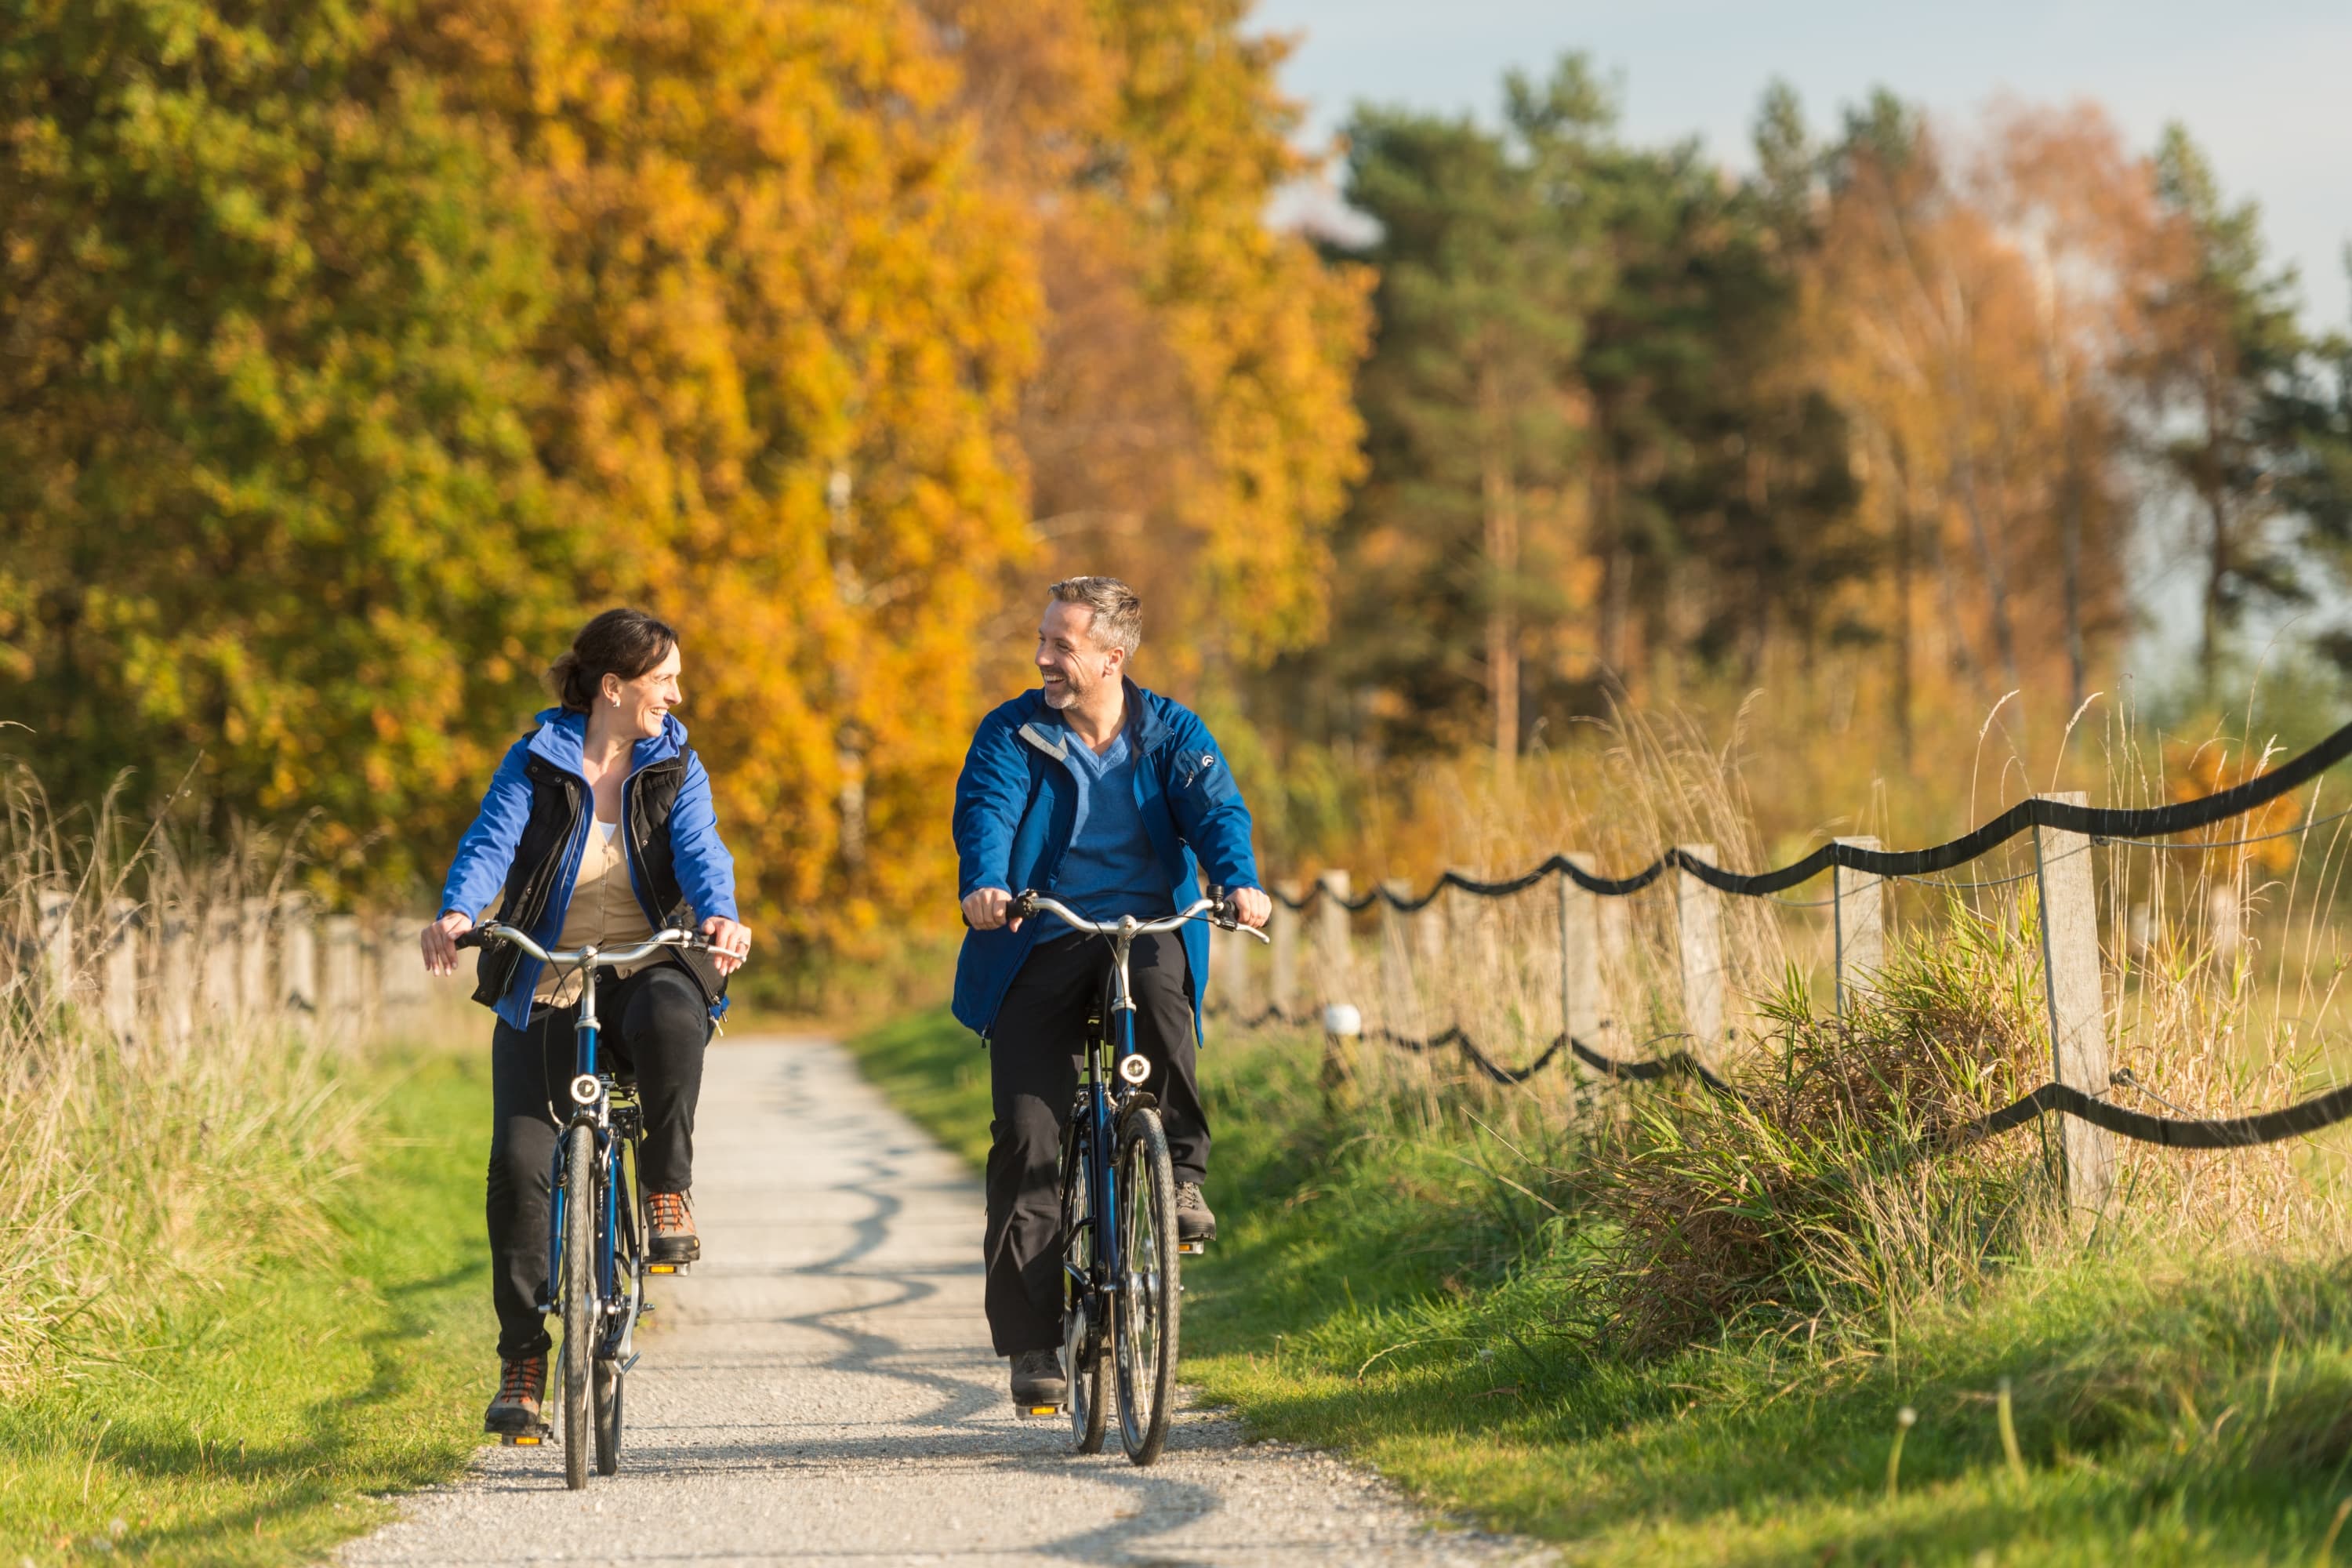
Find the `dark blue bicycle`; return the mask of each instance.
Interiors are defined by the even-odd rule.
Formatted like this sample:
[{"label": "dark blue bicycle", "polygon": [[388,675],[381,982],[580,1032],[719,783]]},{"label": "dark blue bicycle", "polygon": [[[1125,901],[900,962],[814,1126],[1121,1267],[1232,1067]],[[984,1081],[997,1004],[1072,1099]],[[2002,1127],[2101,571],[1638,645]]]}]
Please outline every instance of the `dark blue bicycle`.
[{"label": "dark blue bicycle", "polygon": [[[1204,1250],[1177,1238],[1173,1171],[1154,1095],[1143,1090],[1151,1065],[1136,1048],[1129,956],[1137,935],[1174,930],[1195,918],[1267,941],[1265,933],[1238,924],[1229,901],[1202,899],[1177,915],[1149,921],[1091,921],[1050,897],[1029,890],[1012,902],[1011,913],[1022,919],[1050,912],[1076,931],[1108,937],[1115,955],[1104,1000],[1085,1043],[1082,1078],[1061,1151],[1061,1209],[1065,1310],[1065,1369],[1070,1390],[1067,1408],[1079,1453],[1099,1453],[1107,1433],[1106,1364],[1113,1370],[1123,1451],[1137,1466],[1158,1458],[1168,1432],[1178,1352],[1181,1254]],[[1057,1411],[1044,1405],[1023,1413],[1048,1417]]]},{"label": "dark blue bicycle", "polygon": [[[575,1075],[569,1083],[569,1115],[553,1156],[547,1283],[541,1310],[562,1315],[562,1377],[566,1484],[572,1490],[586,1485],[592,1444],[596,1472],[608,1478],[618,1470],[623,1432],[624,1379],[635,1363],[634,1328],[646,1312],[646,1277],[677,1272],[677,1265],[646,1263],[644,1244],[650,1231],[635,1179],[644,1123],[633,1084],[619,1079],[599,1058],[600,1023],[596,1012],[597,977],[602,969],[639,963],[667,949],[710,950],[709,939],[684,930],[659,931],[648,942],[624,949],[549,950],[517,929],[492,921],[458,937],[460,949],[505,941],[559,970],[576,970],[583,981],[576,1026]],[[509,1445],[536,1446],[549,1434],[541,1430],[508,1437]]]}]

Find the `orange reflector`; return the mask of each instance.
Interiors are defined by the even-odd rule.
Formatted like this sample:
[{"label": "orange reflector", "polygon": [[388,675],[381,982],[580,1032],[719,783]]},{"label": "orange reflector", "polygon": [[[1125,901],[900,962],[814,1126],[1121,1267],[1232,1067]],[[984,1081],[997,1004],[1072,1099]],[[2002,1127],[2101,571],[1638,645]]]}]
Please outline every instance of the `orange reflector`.
[{"label": "orange reflector", "polygon": [[1059,1413],[1058,1407],[1046,1405],[1032,1406],[1027,1413],[1034,1417],[1050,1417]]},{"label": "orange reflector", "polygon": [[541,1439],[535,1436],[520,1436],[512,1437],[509,1440],[511,1446],[531,1447],[540,1446]]},{"label": "orange reflector", "polygon": [[653,1264],[648,1266],[648,1272],[656,1275],[674,1275],[677,1271],[677,1266],[672,1264]]}]

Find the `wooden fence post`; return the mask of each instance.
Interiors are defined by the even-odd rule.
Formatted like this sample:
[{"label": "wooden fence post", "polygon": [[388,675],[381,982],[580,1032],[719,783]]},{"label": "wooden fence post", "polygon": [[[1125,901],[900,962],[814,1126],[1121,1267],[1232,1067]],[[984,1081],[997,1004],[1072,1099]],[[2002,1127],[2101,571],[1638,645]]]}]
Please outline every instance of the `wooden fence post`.
[{"label": "wooden fence post", "polygon": [[289,896],[280,902],[278,917],[279,942],[278,946],[279,967],[278,1005],[295,1012],[317,1017],[319,996],[317,952],[314,927],[308,897],[298,893]]},{"label": "wooden fence post", "polygon": [[1412,888],[1407,879],[1388,879],[1380,885],[1386,896],[1380,907],[1381,948],[1380,958],[1381,1018],[1394,1032],[1426,1037],[1429,1029],[1412,948],[1412,923],[1415,917],[1401,911],[1391,900],[1411,900]]},{"label": "wooden fence post", "polygon": [[167,1050],[176,1058],[188,1051],[194,1029],[199,980],[197,934],[185,907],[158,905],[157,911],[160,936],[155,1012],[162,1039]]},{"label": "wooden fence post", "polygon": [[220,901],[206,901],[198,910],[197,955],[202,967],[201,993],[202,1015],[216,1025],[236,1016],[239,1006],[239,924],[234,914]]},{"label": "wooden fence post", "polygon": [[102,928],[100,949],[104,955],[102,973],[104,1021],[120,1046],[131,1046],[137,1042],[140,1010],[140,961],[141,908],[128,898],[116,898],[109,901],[106,923]]},{"label": "wooden fence post", "polygon": [[1329,1009],[1335,1005],[1355,1004],[1349,938],[1349,914],[1342,901],[1351,897],[1351,879],[1346,870],[1326,871],[1319,881],[1324,893],[1318,906],[1317,962],[1319,998],[1326,1019],[1324,1033],[1325,1046],[1321,1079],[1328,1110],[1343,1089],[1354,1077],[1357,1036],[1343,1036],[1328,1026]]},{"label": "wooden fence post", "polygon": [[1286,900],[1295,901],[1301,897],[1300,884],[1293,879],[1276,882],[1277,898],[1269,921],[1271,942],[1269,988],[1269,1004],[1286,1022],[1292,1016],[1296,1004],[1299,915]]},{"label": "wooden fence post", "polygon": [[69,1000],[74,978],[73,936],[70,919],[73,899],[70,891],[64,889],[44,889],[37,895],[37,936],[47,1006],[61,1007]]},{"label": "wooden fence post", "polygon": [[[1833,973],[1833,999],[1836,1015],[1842,1017],[1848,1012],[1850,994],[1866,984],[1885,963],[1885,881],[1873,874],[1833,866],[1832,883],[1835,952]],[[1881,847],[1876,837],[1863,836],[1839,838],[1833,842],[1874,850]]]},{"label": "wooden fence post", "polygon": [[360,922],[356,916],[344,913],[326,916],[321,923],[323,948],[319,1000],[322,1017],[331,1020],[329,1038],[350,1040],[359,1027],[362,996],[360,963]]},{"label": "wooden fence post", "polygon": [[1347,993],[1350,988],[1349,914],[1343,902],[1351,897],[1351,877],[1344,870],[1326,871],[1319,879],[1323,893],[1317,910],[1316,963],[1319,984],[1319,1000],[1326,1005],[1353,1000]]},{"label": "wooden fence post", "polygon": [[[2095,1097],[2108,1091],[2108,1046],[2094,878],[2086,835],[2037,826],[2034,837],[2045,981],[2055,1079]],[[2063,1197],[2072,1215],[2095,1220],[2106,1215],[2114,1194],[2116,1152],[2111,1133],[2072,1116],[2060,1117]],[[2087,794],[2076,791],[2035,797],[2078,805],[2087,805]]]},{"label": "wooden fence post", "polygon": [[[1725,973],[1722,952],[1720,913],[1716,891],[1687,871],[1676,870],[1676,899],[1679,958],[1686,1026],[1691,1033],[1693,1054],[1711,1066],[1717,1064],[1724,1038]],[[1717,851],[1710,844],[1686,844],[1678,847],[1684,854],[1713,863]]]},{"label": "wooden fence post", "polygon": [[270,900],[260,897],[248,897],[240,901],[240,916],[236,931],[238,1009],[247,1019],[257,1019],[277,1011],[280,998],[271,994]]},{"label": "wooden fence post", "polygon": [[[1582,889],[1564,871],[1557,879],[1562,1032],[1573,1041],[1599,1049],[1602,1003],[1598,897]],[[1591,854],[1570,853],[1563,858],[1582,870],[1591,874],[1597,862]],[[1599,1078],[1599,1070],[1578,1058],[1579,1076]]]}]

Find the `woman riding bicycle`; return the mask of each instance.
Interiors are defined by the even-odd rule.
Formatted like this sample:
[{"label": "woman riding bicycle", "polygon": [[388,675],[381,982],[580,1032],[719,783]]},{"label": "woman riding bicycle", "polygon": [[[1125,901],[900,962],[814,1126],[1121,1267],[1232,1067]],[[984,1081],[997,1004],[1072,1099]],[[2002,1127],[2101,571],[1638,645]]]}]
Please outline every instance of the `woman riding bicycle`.
[{"label": "woman riding bicycle", "polygon": [[[496,898],[499,918],[551,948],[640,943],[659,928],[698,922],[713,951],[678,951],[608,973],[597,1007],[617,1065],[635,1073],[645,1122],[641,1174],[650,1216],[649,1262],[691,1263],[700,1250],[688,1207],[692,1131],[705,1048],[730,974],[747,953],[752,933],[737,921],[731,857],[718,834],[708,776],[671,710],[680,704],[678,638],[670,627],[641,611],[614,608],[592,619],[548,674],[561,701],[508,751],[447,873],[439,916],[420,933],[425,968],[437,975],[456,972],[458,939]],[[551,1175],[558,1129],[551,1107],[567,1100],[581,976],[550,969],[509,945],[484,950],[475,997],[497,1013],[492,1048],[493,1115],[487,1207],[502,1374],[484,1423],[491,1433],[530,1432],[539,1427],[551,1342],[543,1316]]]}]

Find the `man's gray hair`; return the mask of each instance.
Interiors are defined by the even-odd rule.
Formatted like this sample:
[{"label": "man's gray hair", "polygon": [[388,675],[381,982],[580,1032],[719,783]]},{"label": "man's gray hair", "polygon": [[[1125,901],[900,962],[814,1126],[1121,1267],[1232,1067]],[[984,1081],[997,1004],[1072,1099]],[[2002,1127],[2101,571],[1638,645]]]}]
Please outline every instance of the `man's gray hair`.
[{"label": "man's gray hair", "polygon": [[1066,579],[1050,585],[1049,595],[1053,601],[1086,605],[1093,612],[1089,630],[1097,643],[1105,647],[1119,647],[1130,659],[1140,643],[1142,623],[1140,596],[1120,579],[1093,574]]}]

